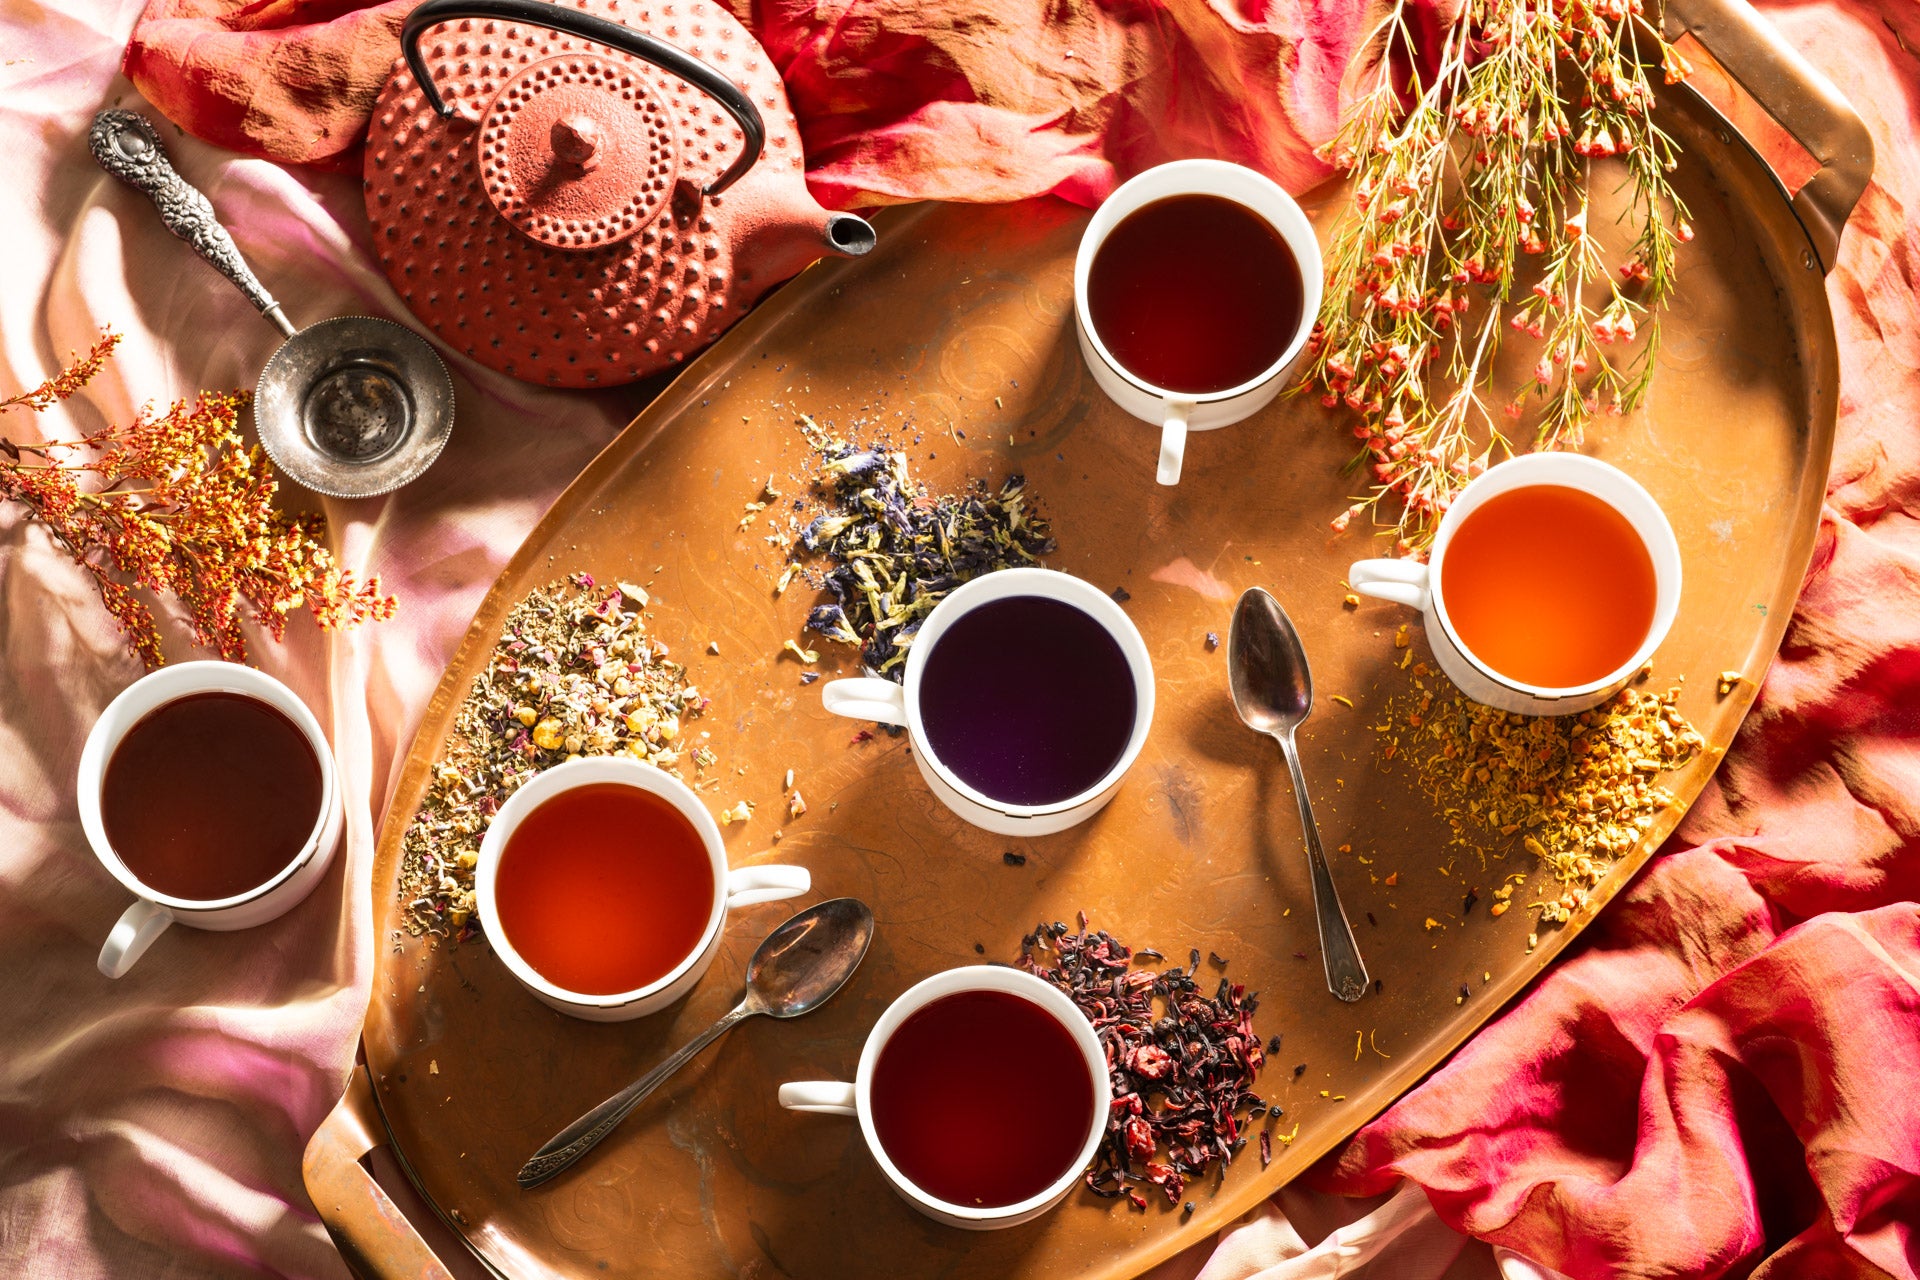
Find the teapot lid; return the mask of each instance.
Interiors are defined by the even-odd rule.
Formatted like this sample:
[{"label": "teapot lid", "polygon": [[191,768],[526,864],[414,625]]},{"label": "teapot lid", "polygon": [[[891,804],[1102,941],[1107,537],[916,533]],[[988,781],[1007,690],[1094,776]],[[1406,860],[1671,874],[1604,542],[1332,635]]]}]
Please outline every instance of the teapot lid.
[{"label": "teapot lid", "polygon": [[499,214],[528,237],[556,249],[589,249],[624,241],[652,218],[666,199],[675,170],[673,117],[654,89],[630,67],[591,53],[547,58],[521,69],[499,91],[479,122],[479,160],[485,196]]}]

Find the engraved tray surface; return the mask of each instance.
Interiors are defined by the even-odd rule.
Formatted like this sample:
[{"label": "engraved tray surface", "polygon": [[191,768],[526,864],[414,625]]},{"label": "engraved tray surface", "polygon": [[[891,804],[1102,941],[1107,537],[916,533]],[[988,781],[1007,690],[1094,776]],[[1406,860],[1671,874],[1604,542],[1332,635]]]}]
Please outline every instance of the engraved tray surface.
[{"label": "engraved tray surface", "polygon": [[[1503,918],[1459,917],[1463,892],[1532,868],[1522,854],[1486,868],[1457,849],[1405,769],[1380,763],[1374,730],[1385,698],[1406,685],[1390,636],[1412,613],[1378,601],[1342,608],[1347,564],[1377,549],[1362,530],[1332,537],[1351,437],[1310,398],[1284,398],[1245,424],[1191,438],[1181,486],[1153,484],[1156,429],[1124,416],[1090,383],[1071,335],[1071,266],[1084,212],[1051,201],[1011,207],[925,206],[885,216],[871,257],[811,269],[737,327],[650,406],[549,511],[486,600],[425,717],[386,818],[372,892],[381,939],[403,927],[395,889],[400,840],[457,706],[526,588],[574,571],[651,583],[650,624],[714,702],[701,721],[719,758],[712,807],[753,799],[755,819],[725,830],[732,861],[797,861],[813,871],[811,898],[737,911],[711,974],[677,1007],[635,1023],[599,1026],[562,1017],[520,990],[484,944],[383,943],[363,1044],[380,1110],[418,1187],[490,1266],[512,1276],[1129,1277],[1244,1212],[1411,1086],[1558,955],[1676,824],[1733,736],[1753,690],[1715,697],[1719,671],[1762,672],[1783,630],[1815,533],[1835,414],[1835,354],[1820,274],[1800,265],[1805,241],[1771,179],[1746,149],[1679,113],[1667,122],[1692,158],[1679,174],[1696,226],[1650,407],[1595,431],[1586,448],[1641,478],[1670,513],[1686,559],[1681,617],[1656,658],[1655,688],[1685,676],[1684,707],[1712,748],[1669,782],[1681,799],[1576,917],[1527,953],[1527,890]],[[764,480],[805,470],[797,417],[901,444],[936,492],[1022,469],[1060,540],[1049,565],[1125,591],[1157,666],[1158,712],[1147,748],[1111,807],[1068,833],[1017,843],[966,827],[926,792],[901,736],[851,743],[860,726],[828,716],[780,642],[800,635],[810,591],[771,592],[784,554],[738,521]],[[1262,1002],[1256,1026],[1285,1039],[1259,1090],[1285,1111],[1267,1170],[1252,1143],[1222,1179],[1191,1186],[1192,1219],[1157,1198],[1145,1214],[1080,1191],[1041,1221],[998,1233],[961,1233],[919,1217],[886,1188],[851,1121],[781,1111],[774,1096],[782,1080],[850,1078],[868,1027],[897,993],[937,969],[1016,956],[1022,933],[1081,910],[1131,944],[1218,952]],[[771,926],[803,902],[848,893],[874,905],[880,930],[861,972],[829,1006],[800,1022],[751,1021],[699,1057],[572,1173],[529,1194],[512,1173],[541,1142],[733,1004],[747,955]],[[1318,816],[1335,874],[1380,993],[1348,1007],[1326,993],[1294,806],[1275,745],[1241,727],[1228,700],[1223,639],[1236,593],[1256,583],[1271,588],[1296,619],[1315,669],[1318,703],[1301,737]],[[787,768],[812,807],[770,848]],[[1331,189],[1305,201],[1324,237],[1340,201]],[[853,673],[851,653],[821,644],[826,675]]]}]

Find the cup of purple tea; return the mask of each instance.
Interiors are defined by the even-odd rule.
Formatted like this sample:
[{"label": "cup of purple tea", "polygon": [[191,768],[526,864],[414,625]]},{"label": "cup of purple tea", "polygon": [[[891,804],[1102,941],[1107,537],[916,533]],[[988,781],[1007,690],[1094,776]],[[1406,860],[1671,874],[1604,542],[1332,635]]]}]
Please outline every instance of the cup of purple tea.
[{"label": "cup of purple tea", "polygon": [[1081,579],[1052,570],[1022,567],[988,573],[955,589],[929,613],[909,649],[902,683],[875,677],[838,679],[823,686],[825,709],[850,718],[906,727],[917,766],[936,797],[971,824],[1003,835],[1034,836],[1057,832],[1088,818],[1110,801],[1145,743],[1154,710],[1154,677],[1147,647],[1130,619],[1107,594]]},{"label": "cup of purple tea", "polygon": [[1105,1055],[1091,1022],[1063,992],[1029,973],[1001,966],[978,965],[937,973],[906,991],[883,1013],[866,1040],[853,1082],[824,1081],[783,1083],[777,1099],[788,1110],[855,1117],[874,1161],[895,1191],[919,1212],[953,1226],[980,1231],[1015,1226],[1045,1214],[1069,1194],[1098,1148],[1113,1099]]}]

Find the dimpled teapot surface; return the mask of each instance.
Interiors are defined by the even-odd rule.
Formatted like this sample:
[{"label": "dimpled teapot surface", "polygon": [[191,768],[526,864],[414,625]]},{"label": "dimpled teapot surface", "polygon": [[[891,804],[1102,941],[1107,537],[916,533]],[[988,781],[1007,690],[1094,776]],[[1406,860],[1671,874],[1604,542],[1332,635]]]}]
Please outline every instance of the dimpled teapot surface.
[{"label": "dimpled teapot surface", "polygon": [[402,56],[376,104],[366,150],[365,197],[381,265],[409,308],[450,346],[497,370],[532,382],[571,387],[621,385],[686,359],[742,316],[763,293],[822,255],[855,256],[872,248],[873,229],[854,215],[829,213],[806,192],[798,131],[775,68],[744,27],[711,0],[429,0],[411,13],[402,32]]}]

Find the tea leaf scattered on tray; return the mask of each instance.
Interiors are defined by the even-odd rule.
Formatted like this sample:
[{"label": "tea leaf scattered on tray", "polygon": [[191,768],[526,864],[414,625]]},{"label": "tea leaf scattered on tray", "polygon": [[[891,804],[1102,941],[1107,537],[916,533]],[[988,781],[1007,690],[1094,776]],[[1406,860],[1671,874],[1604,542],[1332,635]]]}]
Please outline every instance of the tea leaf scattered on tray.
[{"label": "tea leaf scattered on tray", "polygon": [[714,754],[703,745],[687,752],[682,741],[683,721],[709,705],[679,664],[667,660],[667,647],[648,635],[641,610],[650,600],[644,589],[627,583],[604,589],[585,574],[533,590],[508,614],[486,670],[475,678],[420,807],[404,835],[399,890],[412,932],[456,937],[475,926],[474,871],[486,827],[508,797],[541,770],[576,756],[628,755],[671,772],[690,753],[698,770],[713,764]]},{"label": "tea leaf scattered on tray", "polygon": [[779,591],[791,581],[797,565],[817,556],[828,567],[807,572],[808,581],[834,598],[811,609],[806,627],[833,641],[859,647],[866,667],[896,680],[904,678],[904,663],[915,636],[929,613],[950,590],[986,572],[1035,563],[1056,548],[1048,521],[1031,505],[1023,475],[1009,475],[996,490],[976,479],[963,494],[931,495],[911,476],[905,454],[878,447],[865,448],[828,435],[807,418],[800,423],[821,464],[817,491],[825,508],[800,532],[781,575]]},{"label": "tea leaf scattered on tray", "polygon": [[1266,1055],[1252,1022],[1259,998],[1223,976],[1213,997],[1202,995],[1196,979],[1201,952],[1189,952],[1190,964],[1159,971],[1131,968],[1133,961],[1165,958],[1151,948],[1132,950],[1104,931],[1089,931],[1084,911],[1076,934],[1063,922],[1043,923],[1023,939],[1018,966],[1063,990],[1092,1022],[1111,1065],[1113,1104],[1103,1140],[1085,1178],[1088,1189],[1105,1198],[1124,1198],[1143,1211],[1148,1202],[1136,1187],[1154,1185],[1176,1206],[1188,1184],[1215,1164],[1228,1165],[1250,1140],[1253,1121],[1266,1117],[1258,1139],[1263,1167],[1271,1158],[1272,1125],[1283,1114],[1251,1091]]},{"label": "tea leaf scattered on tray", "polygon": [[[1411,688],[1389,700],[1385,724],[1380,725],[1382,758],[1409,762],[1421,789],[1434,800],[1458,844],[1485,855],[1490,844],[1519,843],[1561,887],[1559,895],[1536,904],[1542,923],[1564,923],[1619,858],[1630,852],[1675,796],[1658,780],[1704,750],[1704,740],[1677,708],[1678,688],[1659,694],[1627,688],[1599,707],[1570,717],[1530,717],[1497,710],[1470,700],[1425,661],[1411,666]],[[1503,915],[1524,872],[1493,891],[1490,914]]]}]

